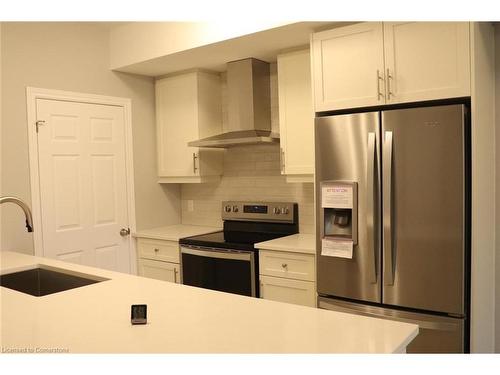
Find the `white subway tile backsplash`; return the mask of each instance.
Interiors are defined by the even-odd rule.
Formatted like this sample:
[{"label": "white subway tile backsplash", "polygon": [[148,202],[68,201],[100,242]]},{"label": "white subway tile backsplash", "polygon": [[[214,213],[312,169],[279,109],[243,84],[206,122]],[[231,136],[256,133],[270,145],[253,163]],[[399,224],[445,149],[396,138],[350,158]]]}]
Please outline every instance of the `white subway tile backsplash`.
[{"label": "white subway tile backsplash", "polygon": [[[280,154],[279,145],[256,145],[227,149],[224,153],[224,172],[220,182],[215,184],[183,184],[181,189],[182,205],[182,220],[184,224],[221,226],[222,222],[220,218],[222,201],[227,200],[256,201],[284,201],[297,202],[299,206],[299,229],[301,233],[314,233],[314,195],[313,184],[307,183],[287,183],[285,176],[281,176],[279,156]],[[188,211],[188,200],[194,200],[194,208],[193,212]]]}]

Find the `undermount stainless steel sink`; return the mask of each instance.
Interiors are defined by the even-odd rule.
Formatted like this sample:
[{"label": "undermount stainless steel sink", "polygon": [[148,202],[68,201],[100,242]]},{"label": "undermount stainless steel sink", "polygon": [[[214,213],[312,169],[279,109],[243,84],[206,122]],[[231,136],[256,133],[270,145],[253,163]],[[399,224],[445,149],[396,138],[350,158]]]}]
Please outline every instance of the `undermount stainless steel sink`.
[{"label": "undermount stainless steel sink", "polygon": [[34,296],[39,297],[68,290],[94,284],[108,279],[96,276],[78,273],[62,269],[39,265],[38,267],[32,269],[0,275],[0,286],[11,289]]}]

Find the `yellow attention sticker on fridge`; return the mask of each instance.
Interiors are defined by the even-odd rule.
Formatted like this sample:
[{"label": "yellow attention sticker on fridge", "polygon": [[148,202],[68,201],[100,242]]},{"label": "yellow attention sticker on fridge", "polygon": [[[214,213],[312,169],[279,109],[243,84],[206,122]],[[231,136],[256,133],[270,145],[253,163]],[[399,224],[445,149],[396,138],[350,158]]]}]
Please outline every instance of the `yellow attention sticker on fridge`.
[{"label": "yellow attention sticker on fridge", "polygon": [[326,238],[322,238],[322,243],[321,256],[327,256],[345,258],[352,259],[353,253],[353,241],[345,240],[339,240]]},{"label": "yellow attention sticker on fridge", "polygon": [[338,185],[330,184],[322,187],[322,208],[329,208],[352,209],[353,207],[353,189],[352,185]]}]

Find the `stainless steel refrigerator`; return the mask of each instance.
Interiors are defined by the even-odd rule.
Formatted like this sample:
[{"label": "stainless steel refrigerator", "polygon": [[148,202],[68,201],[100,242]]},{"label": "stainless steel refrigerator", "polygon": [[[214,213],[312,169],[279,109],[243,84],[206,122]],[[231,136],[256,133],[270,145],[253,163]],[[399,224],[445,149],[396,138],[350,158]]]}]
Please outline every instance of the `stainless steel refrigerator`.
[{"label": "stainless steel refrigerator", "polygon": [[408,348],[408,352],[468,352],[469,284],[469,193],[469,135],[466,105],[454,104],[317,117],[315,121],[315,131],[317,243],[317,278],[318,304],[320,308],[397,320],[419,324],[419,334]]}]

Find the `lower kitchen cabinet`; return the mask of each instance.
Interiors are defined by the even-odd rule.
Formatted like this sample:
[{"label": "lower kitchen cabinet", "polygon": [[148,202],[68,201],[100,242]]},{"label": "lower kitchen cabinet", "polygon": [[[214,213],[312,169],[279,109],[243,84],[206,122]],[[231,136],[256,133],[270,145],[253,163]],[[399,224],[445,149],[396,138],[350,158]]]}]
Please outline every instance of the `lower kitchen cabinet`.
[{"label": "lower kitchen cabinet", "polygon": [[160,240],[145,238],[138,238],[137,241],[138,265],[138,272],[139,276],[147,277],[160,280],[178,283],[180,283],[180,264],[179,246],[177,241]]},{"label": "lower kitchen cabinet", "polygon": [[315,284],[314,282],[290,279],[261,275],[260,276],[260,290],[261,298],[276,301],[289,303],[307,306],[316,307],[316,297]]},{"label": "lower kitchen cabinet", "polygon": [[138,274],[141,276],[155,279],[177,283],[180,283],[180,273],[179,264],[172,263],[145,259],[138,259]]},{"label": "lower kitchen cabinet", "polygon": [[137,239],[138,258],[155,260],[173,263],[180,263],[179,246],[177,241],[158,240],[154,239],[142,238]]},{"label": "lower kitchen cabinet", "polygon": [[259,261],[260,297],[265,299],[314,307],[316,307],[315,255],[311,254],[263,249],[259,251]]},{"label": "lower kitchen cabinet", "polygon": [[280,277],[290,279],[295,279],[307,281],[315,281],[315,255],[313,254],[296,253],[290,252],[269,250],[260,250],[259,255],[260,264],[259,267],[259,273],[263,275]]}]

